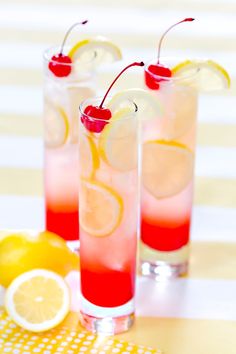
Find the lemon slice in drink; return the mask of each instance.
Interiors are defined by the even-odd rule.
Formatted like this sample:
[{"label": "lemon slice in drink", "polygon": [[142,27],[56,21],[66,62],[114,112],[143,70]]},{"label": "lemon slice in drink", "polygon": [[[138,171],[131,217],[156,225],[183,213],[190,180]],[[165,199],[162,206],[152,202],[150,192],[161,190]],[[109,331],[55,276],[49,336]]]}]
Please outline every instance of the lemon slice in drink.
[{"label": "lemon slice in drink", "polygon": [[201,91],[208,91],[215,90],[226,89],[230,87],[230,77],[227,71],[220,65],[212,60],[187,60],[178,64],[171,70],[175,77],[177,77],[185,79],[190,78],[191,82],[191,86],[195,87]]},{"label": "lemon slice in drink", "polygon": [[110,187],[96,181],[91,181],[83,179],[81,180],[80,199],[81,197],[80,209],[80,224],[83,230],[92,236],[98,237],[102,237],[109,236],[119,225],[122,219],[123,213],[123,201],[119,194]]},{"label": "lemon slice in drink", "polygon": [[104,128],[100,136],[99,141],[99,151],[100,155],[105,162],[114,169],[119,171],[124,172],[134,169],[137,165],[137,142],[138,136],[137,132],[138,126],[137,128],[138,123],[136,118],[131,116],[135,109],[130,107],[125,107],[127,108],[122,108],[115,113],[113,115],[108,124]]},{"label": "lemon slice in drink", "polygon": [[58,106],[54,106],[50,104],[47,104],[45,110],[45,143],[47,147],[54,148],[62,146],[66,141],[69,133],[69,123],[68,118],[63,108]]},{"label": "lemon slice in drink", "polygon": [[53,272],[42,269],[36,269],[22,274],[15,279],[10,285],[6,292],[5,303],[6,309],[10,317],[20,326],[27,330],[34,332],[40,332],[48,330],[60,324],[69,312],[70,302],[70,296],[68,288],[62,277]]},{"label": "lemon slice in drink", "polygon": [[185,145],[175,142],[169,142],[158,140],[154,141],[148,141],[143,144],[143,161],[142,172],[143,186],[156,198],[167,198],[175,195],[182,191],[188,184],[191,180],[193,175],[194,159],[194,154]]},{"label": "lemon slice in drink", "polygon": [[121,50],[112,42],[106,38],[101,36],[98,36],[80,41],[73,46],[69,52],[68,55],[72,60],[74,62],[78,61],[78,63],[90,63],[95,66],[99,64],[102,64],[117,61],[122,59]]},{"label": "lemon slice in drink", "polygon": [[148,91],[143,89],[129,89],[118,92],[116,95],[115,94],[108,104],[108,107],[113,111],[119,110],[120,108],[129,106],[135,103],[137,107],[139,119],[143,120],[157,117],[161,115],[163,111],[163,109],[158,99]]},{"label": "lemon slice in drink", "polygon": [[80,174],[83,178],[91,178],[93,177],[95,172],[99,167],[100,162],[97,150],[96,145],[93,140],[92,137],[84,134],[81,134],[79,141],[79,156],[81,169]]}]

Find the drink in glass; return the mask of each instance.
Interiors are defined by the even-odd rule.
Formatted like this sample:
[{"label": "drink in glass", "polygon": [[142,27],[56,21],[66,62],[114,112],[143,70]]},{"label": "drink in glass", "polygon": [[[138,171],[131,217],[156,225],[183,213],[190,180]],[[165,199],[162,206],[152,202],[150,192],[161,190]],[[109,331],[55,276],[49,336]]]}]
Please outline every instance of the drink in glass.
[{"label": "drink in glass", "polygon": [[[96,90],[94,68],[98,63],[104,53],[110,54],[109,61],[119,60],[121,56],[119,49],[115,45],[104,38],[92,38],[87,40],[83,40],[70,47],[65,47],[65,42],[70,32],[78,23],[75,23],[67,32],[60,48],[52,48],[46,51],[44,55],[44,109],[45,143],[45,164],[44,168],[45,190],[46,214],[46,227],[48,230],[56,233],[68,241],[78,241],[79,237],[78,211],[78,108],[80,103],[87,98],[95,96]],[[86,24],[86,20],[78,24]],[[96,51],[100,52],[96,56]]]},{"label": "drink in glass", "polygon": [[158,46],[158,58],[145,66],[145,86],[159,103],[163,111],[158,118],[143,121],[142,138],[141,225],[141,268],[142,274],[158,279],[178,276],[186,273],[188,268],[191,215],[193,200],[193,191],[195,147],[197,120],[198,92],[223,89],[230,87],[230,77],[224,68],[214,61],[205,59],[185,60],[161,58],[160,53],[162,41],[171,28],[182,23],[193,22],[194,18],[187,18],[172,25],[162,36]]},{"label": "drink in glass", "polygon": [[[109,104],[104,108],[102,99],[89,99],[82,103],[80,107],[79,136],[79,171],[80,175],[79,192],[80,212],[79,210],[80,230],[81,287],[82,298],[81,307],[81,322],[89,330],[100,333],[109,334],[119,333],[126,330],[132,325],[134,318],[134,299],[135,283],[138,206],[138,133],[137,106],[131,102],[124,107],[118,106],[111,110]],[[126,68],[132,66],[141,64],[135,63]]]},{"label": "drink in glass", "polygon": [[78,133],[78,106],[84,99],[95,95],[95,87],[92,72],[78,73],[74,70],[74,64],[68,64],[71,68],[75,72],[67,77],[56,77],[48,68],[48,59],[55,50],[54,48],[45,54],[45,71],[44,98],[45,104],[44,108],[45,136],[45,189],[46,211],[46,229],[56,233],[68,241],[78,240],[79,235],[78,218]]},{"label": "drink in glass", "polygon": [[198,91],[189,84],[191,77],[182,78],[166,77],[157,76],[150,72],[147,65],[145,69],[146,82],[151,79],[160,86],[154,93],[163,110],[162,115],[155,119],[143,121],[142,134],[142,172],[141,195],[141,268],[143,274],[155,277],[164,277],[175,276],[186,273],[188,262],[191,212],[192,208],[196,126]]}]

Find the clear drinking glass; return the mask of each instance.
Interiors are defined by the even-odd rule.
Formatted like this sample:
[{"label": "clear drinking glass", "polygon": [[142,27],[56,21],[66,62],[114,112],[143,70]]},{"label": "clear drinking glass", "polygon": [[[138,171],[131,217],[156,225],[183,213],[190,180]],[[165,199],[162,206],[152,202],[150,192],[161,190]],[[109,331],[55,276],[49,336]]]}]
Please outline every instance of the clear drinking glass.
[{"label": "clear drinking glass", "polygon": [[[81,289],[82,296],[81,307],[81,322],[89,330],[93,332],[108,334],[118,333],[126,330],[132,325],[134,318],[134,303],[136,260],[138,205],[138,171],[137,167],[138,153],[138,122],[136,118],[137,107],[132,103],[129,109],[122,109],[118,112],[112,112],[112,118],[108,121],[93,118],[85,114],[85,108],[90,105],[98,106],[102,99],[93,99],[84,101],[80,106],[79,133],[79,159],[80,163],[79,194],[80,212],[79,210],[80,230]],[[100,126],[104,127],[100,133],[92,133],[90,127]]]},{"label": "clear drinking glass", "polygon": [[[141,199],[141,268],[142,274],[158,279],[178,276],[186,273],[188,266],[191,213],[193,201],[193,188],[196,132],[198,97],[197,89],[190,85],[197,73],[197,69],[193,72],[191,77],[160,77],[150,72],[147,65],[145,69],[145,78],[146,88],[159,100],[162,110],[161,116],[155,119],[143,121],[142,132],[142,166]],[[164,58],[160,61],[171,69],[175,64],[175,60],[168,60]]]},{"label": "clear drinking glass", "polygon": [[44,170],[46,214],[46,228],[50,231],[55,232],[67,241],[78,241],[79,237],[78,212],[78,106],[84,99],[95,96],[95,81],[94,75],[89,68],[89,63],[77,64],[79,63],[65,64],[60,65],[71,66],[71,73],[66,77],[57,77],[50,71],[48,66],[52,56],[56,53],[59,53],[60,49],[55,47],[47,50],[44,54],[44,127],[45,157]]}]

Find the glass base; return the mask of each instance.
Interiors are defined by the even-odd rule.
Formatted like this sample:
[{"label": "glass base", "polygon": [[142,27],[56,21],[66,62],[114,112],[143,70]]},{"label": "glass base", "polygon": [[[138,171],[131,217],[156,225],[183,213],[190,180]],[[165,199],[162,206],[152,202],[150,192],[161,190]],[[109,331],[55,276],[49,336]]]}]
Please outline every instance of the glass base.
[{"label": "glass base", "polygon": [[141,241],[140,248],[140,266],[142,275],[150,277],[157,280],[162,280],[179,277],[185,275],[188,270],[189,248],[189,244],[185,245],[179,249],[171,251],[162,251],[154,249],[150,247]]},{"label": "glass base", "polygon": [[120,333],[126,331],[131,327],[134,322],[134,299],[131,299],[130,301],[123,305],[115,307],[103,307],[95,305],[90,302],[81,295],[81,324],[88,330],[94,333],[106,335],[112,335]]},{"label": "glass base", "polygon": [[127,315],[119,317],[110,317],[100,318],[91,316],[81,312],[81,323],[87,330],[97,334],[107,335],[108,336],[124,332],[129,330],[129,328],[133,325],[134,321],[134,313]]},{"label": "glass base", "polygon": [[154,279],[158,281],[165,280],[173,278],[175,278],[186,275],[188,271],[188,262],[183,263],[179,264],[170,264],[163,262],[157,262],[153,263],[146,261],[141,261],[141,271],[142,275],[147,276]]}]

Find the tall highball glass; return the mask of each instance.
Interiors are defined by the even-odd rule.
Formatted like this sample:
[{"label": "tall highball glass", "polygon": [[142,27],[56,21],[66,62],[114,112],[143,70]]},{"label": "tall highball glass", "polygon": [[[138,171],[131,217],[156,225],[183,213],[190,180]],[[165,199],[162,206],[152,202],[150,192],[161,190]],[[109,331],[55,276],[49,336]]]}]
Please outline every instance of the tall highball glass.
[{"label": "tall highball glass", "polygon": [[[141,195],[141,268],[142,274],[158,279],[163,278],[175,277],[186,273],[188,268],[191,215],[193,200],[194,165],[195,157],[195,146],[197,117],[198,95],[197,91],[192,84],[198,69],[193,70],[192,76],[178,78],[177,76],[167,77],[158,76],[149,71],[150,62],[145,69],[145,86],[154,97],[159,101],[162,111],[161,116],[151,120],[144,120],[142,130],[142,172]],[[160,60],[170,68],[174,67],[177,60],[164,58]]]},{"label": "tall highball glass", "polygon": [[89,330],[97,333],[112,334],[127,331],[134,321],[134,305],[137,237],[138,202],[138,134],[137,107],[132,103],[128,109],[124,108],[117,112],[112,112],[112,117],[109,121],[90,117],[85,112],[85,108],[90,105],[98,106],[102,99],[88,99],[80,105],[79,132],[79,196],[80,210],[79,214],[80,226],[81,287],[82,298],[81,307],[81,322]]},{"label": "tall highball glass", "polygon": [[55,232],[67,241],[73,241],[72,244],[78,242],[79,236],[78,211],[78,106],[84,99],[95,96],[95,83],[93,73],[85,66],[79,63],[61,64],[72,70],[67,77],[57,77],[49,68],[49,62],[52,62],[51,58],[55,53],[59,53],[60,48],[53,47],[47,50],[44,54],[44,131],[45,153],[44,171],[46,222],[46,228],[50,231]]}]

